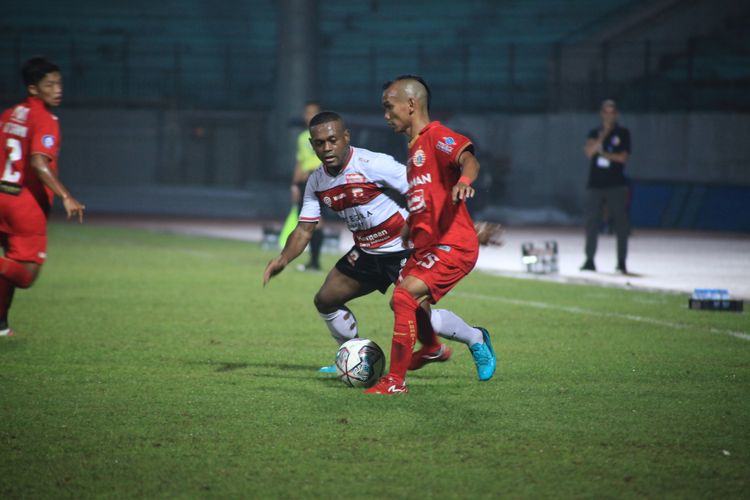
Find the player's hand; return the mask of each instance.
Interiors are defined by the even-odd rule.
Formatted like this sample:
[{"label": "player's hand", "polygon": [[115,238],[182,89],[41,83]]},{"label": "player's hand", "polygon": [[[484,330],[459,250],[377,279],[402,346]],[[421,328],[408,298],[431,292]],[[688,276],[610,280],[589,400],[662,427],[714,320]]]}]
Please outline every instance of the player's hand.
[{"label": "player's hand", "polygon": [[409,241],[410,237],[410,228],[408,223],[404,223],[402,227],[400,232],[400,236],[402,241],[402,247],[406,249],[412,248]]},{"label": "player's hand", "polygon": [[480,245],[501,246],[505,243],[502,238],[505,229],[499,224],[481,221],[474,224],[475,230],[477,233],[478,240]]},{"label": "player's hand", "polygon": [[263,286],[265,287],[272,277],[282,272],[288,263],[286,259],[280,255],[279,255],[268,263],[265,269],[263,277]]},{"label": "player's hand", "polygon": [[79,223],[82,223],[84,215],[85,205],[83,205],[71,196],[64,197],[62,200],[67,215],[67,219],[77,216],[79,220]]},{"label": "player's hand", "polygon": [[459,181],[452,189],[452,200],[455,205],[458,201],[462,201],[473,197],[476,191],[469,185],[465,184]]}]

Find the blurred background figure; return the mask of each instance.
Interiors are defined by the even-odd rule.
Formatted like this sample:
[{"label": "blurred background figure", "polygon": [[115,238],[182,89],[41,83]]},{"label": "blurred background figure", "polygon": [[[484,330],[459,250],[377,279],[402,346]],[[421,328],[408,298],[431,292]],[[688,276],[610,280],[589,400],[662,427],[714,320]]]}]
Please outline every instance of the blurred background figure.
[{"label": "blurred background figure", "polygon": [[[280,245],[283,249],[287,237],[296,226],[297,222],[296,218],[301,211],[306,183],[312,171],[319,167],[321,163],[314,151],[310,142],[310,133],[307,127],[314,116],[321,111],[320,105],[315,101],[309,101],[304,105],[303,116],[305,128],[297,137],[296,146],[296,161],[290,186],[294,217],[288,217],[280,237]],[[310,242],[310,259],[308,263],[299,265],[297,270],[320,270],[320,254],[323,241],[322,222],[322,217],[313,233]]]},{"label": "blurred background figure", "polygon": [[[478,221],[501,223],[507,228],[505,252],[519,251],[514,236],[521,227],[540,228],[540,239],[559,239],[561,256],[571,247],[573,255],[561,259],[561,268],[580,276],[583,221],[599,210],[587,208],[596,187],[586,188],[592,170],[583,167],[579,144],[598,119],[603,99],[614,99],[637,147],[626,166],[632,194],[628,212],[632,236],[620,237],[618,258],[614,238],[600,234],[595,252],[589,237],[591,267],[637,267],[640,275],[653,272],[640,257],[642,236],[649,231],[685,230],[750,233],[750,54],[750,3],[727,0],[664,1],[620,0],[610,2],[542,0],[523,2],[471,1],[459,11],[450,0],[373,1],[257,0],[135,2],[126,9],[91,0],[45,2],[44,10],[26,2],[10,2],[3,11],[4,35],[0,39],[0,104],[6,109],[24,93],[16,74],[23,61],[37,54],[47,54],[70,78],[60,119],[65,124],[64,183],[87,203],[89,214],[231,220],[249,223],[283,220],[290,210],[290,178],[294,199],[303,183],[293,145],[300,131],[293,127],[311,96],[346,116],[354,144],[406,161],[407,143],[385,127],[372,97],[379,94],[381,82],[397,74],[418,73],[431,83],[437,119],[455,131],[469,130],[483,168],[469,207]],[[608,144],[602,140],[603,151],[593,159],[597,174],[616,172],[618,160],[601,167]],[[393,38],[393,28],[411,11],[408,35]],[[588,279],[607,279],[606,273],[586,273]],[[331,218],[325,231],[333,234],[339,227]],[[607,204],[608,218],[615,214],[611,198]]]},{"label": "blurred background figure", "polygon": [[602,124],[589,132],[588,139],[584,146],[584,153],[590,160],[589,174],[585,207],[585,220],[586,240],[585,249],[586,259],[580,270],[596,271],[594,260],[597,248],[598,235],[603,218],[603,211],[606,205],[607,213],[613,222],[617,241],[617,271],[626,275],[627,271],[626,263],[629,228],[627,209],[627,185],[624,173],[625,163],[628,159],[631,149],[630,131],[617,123],[618,114],[615,101],[609,99],[602,102],[600,112]]}]

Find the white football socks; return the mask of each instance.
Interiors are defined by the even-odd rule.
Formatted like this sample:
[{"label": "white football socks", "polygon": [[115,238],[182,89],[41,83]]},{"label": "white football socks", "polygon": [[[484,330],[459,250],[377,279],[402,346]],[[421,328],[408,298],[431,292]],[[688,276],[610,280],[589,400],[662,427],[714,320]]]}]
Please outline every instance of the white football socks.
[{"label": "white football socks", "polygon": [[343,307],[329,314],[319,313],[320,317],[324,320],[333,338],[340,345],[356,337],[358,332],[356,319],[353,313],[347,307]]},{"label": "white football socks", "polygon": [[461,318],[451,311],[440,309],[432,309],[431,316],[431,323],[434,330],[439,336],[464,343],[468,346],[484,342],[481,330],[470,326]]}]

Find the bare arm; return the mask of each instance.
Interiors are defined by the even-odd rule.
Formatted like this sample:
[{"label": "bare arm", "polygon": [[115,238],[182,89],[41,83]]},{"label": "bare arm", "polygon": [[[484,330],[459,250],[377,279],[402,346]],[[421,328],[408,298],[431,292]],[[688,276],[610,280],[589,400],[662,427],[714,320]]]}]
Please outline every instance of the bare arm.
[{"label": "bare arm", "polygon": [[601,149],[602,143],[603,138],[601,136],[596,139],[591,138],[587,140],[583,148],[584,153],[586,157],[590,159]]},{"label": "bare arm", "polygon": [[590,159],[597,154],[602,154],[602,146],[604,141],[609,134],[612,130],[612,125],[604,125],[596,138],[589,138],[586,142],[583,148],[585,156]]},{"label": "bare arm", "polygon": [[[452,188],[452,199],[454,203],[474,196],[475,190],[469,185],[478,178],[480,167],[479,163],[475,156],[469,151],[463,151],[459,157],[458,161],[461,167],[461,177],[456,185]],[[463,182],[464,178],[468,183]]]},{"label": "bare arm", "polygon": [[285,267],[302,253],[311,239],[317,223],[311,222],[300,222],[288,238],[283,250],[280,255],[270,261],[266,267],[263,278],[263,287],[267,284],[272,277],[282,272]]},{"label": "bare arm", "polygon": [[626,162],[630,154],[626,151],[616,153],[609,153],[603,152],[599,153],[600,156],[610,161],[620,163],[626,163]]},{"label": "bare arm", "polygon": [[79,222],[82,223],[85,207],[72,197],[70,193],[53,171],[49,167],[49,158],[41,154],[32,154],[31,159],[31,166],[45,186],[52,190],[57,196],[61,198],[69,220],[72,216],[78,216]]}]

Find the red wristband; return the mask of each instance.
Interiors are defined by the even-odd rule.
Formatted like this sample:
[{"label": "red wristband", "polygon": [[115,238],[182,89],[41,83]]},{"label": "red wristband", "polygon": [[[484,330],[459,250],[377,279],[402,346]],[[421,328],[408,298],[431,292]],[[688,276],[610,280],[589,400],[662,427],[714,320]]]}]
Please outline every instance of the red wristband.
[{"label": "red wristband", "polygon": [[458,182],[458,183],[462,183],[470,186],[472,182],[472,180],[467,177],[462,175],[459,179]]}]

